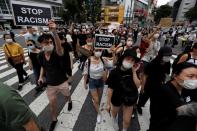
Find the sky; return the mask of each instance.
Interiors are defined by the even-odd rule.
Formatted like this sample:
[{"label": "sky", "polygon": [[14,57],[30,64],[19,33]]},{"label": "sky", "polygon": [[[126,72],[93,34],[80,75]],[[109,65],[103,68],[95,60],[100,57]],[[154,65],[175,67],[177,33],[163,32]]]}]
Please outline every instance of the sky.
[{"label": "sky", "polygon": [[157,6],[165,5],[166,4],[170,1],[172,0],[158,0],[157,2]]}]

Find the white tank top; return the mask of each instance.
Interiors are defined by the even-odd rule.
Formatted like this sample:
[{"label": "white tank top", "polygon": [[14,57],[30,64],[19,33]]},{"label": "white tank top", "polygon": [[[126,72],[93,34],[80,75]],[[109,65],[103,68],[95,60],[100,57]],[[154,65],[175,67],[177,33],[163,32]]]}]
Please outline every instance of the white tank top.
[{"label": "white tank top", "polygon": [[101,79],[103,76],[104,70],[104,66],[102,61],[101,60],[99,64],[93,64],[91,61],[90,64],[91,62],[90,66],[89,71],[90,78],[97,79]]}]

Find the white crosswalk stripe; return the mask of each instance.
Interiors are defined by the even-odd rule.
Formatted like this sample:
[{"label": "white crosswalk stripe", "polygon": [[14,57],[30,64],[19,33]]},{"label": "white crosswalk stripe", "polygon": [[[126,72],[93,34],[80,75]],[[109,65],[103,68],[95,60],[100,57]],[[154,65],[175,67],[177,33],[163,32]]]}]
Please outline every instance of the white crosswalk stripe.
[{"label": "white crosswalk stripe", "polygon": [[[88,97],[89,90],[85,90],[83,86],[83,78],[80,78],[78,83],[76,83],[76,86],[73,93],[72,92],[71,96],[73,103],[73,109],[69,112],[67,111],[68,105],[68,103],[65,103],[65,105],[62,105],[58,117],[58,122],[56,126],[55,131],[73,131],[76,124],[79,118],[81,113],[85,112],[82,112],[82,108],[87,100],[87,95]],[[18,78],[15,69],[11,68],[5,60],[4,52],[0,49],[0,79],[3,83],[15,88],[14,86],[18,83]],[[102,116],[102,121],[100,124],[96,123],[94,129],[91,130],[100,131],[113,131],[111,120],[109,113],[105,110],[107,97],[107,87],[105,86],[101,100],[100,108]],[[37,96],[30,98],[33,100],[30,100],[29,105],[30,109],[38,116],[38,119],[41,119],[41,115],[48,107],[49,109],[49,102],[47,97],[46,90],[42,92]],[[17,92],[24,98],[31,94],[32,90],[34,90],[36,86],[37,85],[30,83],[32,82],[28,82],[23,86],[23,90]],[[141,124],[141,131],[145,131],[148,127],[149,115],[144,115],[146,116],[139,116],[139,120]],[[76,62],[72,71],[74,75],[81,72],[77,72],[79,63]],[[24,67],[29,75],[33,76],[33,71],[29,70],[28,67],[28,62]],[[24,51],[26,51],[25,56],[26,61],[28,58],[27,54],[27,50],[25,47]],[[144,109],[147,114],[148,114],[148,104]],[[49,122],[51,121],[49,120],[45,120]],[[48,112],[44,112],[46,113],[51,114]],[[74,79],[74,84],[75,82],[75,77]],[[45,123],[44,120],[42,124]],[[173,62],[173,60],[170,61]],[[48,125],[47,128],[49,128]],[[10,76],[12,77],[7,77]]]}]

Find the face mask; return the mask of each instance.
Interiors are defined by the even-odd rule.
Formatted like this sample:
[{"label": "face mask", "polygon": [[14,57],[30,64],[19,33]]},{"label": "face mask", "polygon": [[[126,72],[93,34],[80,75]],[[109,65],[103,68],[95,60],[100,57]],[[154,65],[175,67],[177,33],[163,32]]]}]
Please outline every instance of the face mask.
[{"label": "face mask", "polygon": [[154,37],[156,39],[160,38],[159,37],[159,34],[155,34]]},{"label": "face mask", "polygon": [[125,60],[124,60],[122,64],[125,69],[130,69],[133,65]]},{"label": "face mask", "polygon": [[111,60],[109,60],[107,64],[108,67],[113,67],[113,61]]},{"label": "face mask", "polygon": [[28,46],[28,49],[32,50],[33,49],[36,47],[33,45],[32,46]]},{"label": "face mask", "polygon": [[33,32],[34,37],[37,33],[35,32]]},{"label": "face mask", "polygon": [[133,43],[131,41],[127,41],[127,46],[132,46]]},{"label": "face mask", "polygon": [[11,39],[6,39],[6,41],[5,39],[6,43],[12,43],[14,41]]},{"label": "face mask", "polygon": [[54,45],[47,45],[49,46],[44,46],[43,49],[45,52],[49,52],[53,51],[54,47]]},{"label": "face mask", "polygon": [[91,46],[92,44],[92,42],[88,42],[87,45]]},{"label": "face mask", "polygon": [[96,58],[101,57],[102,53],[103,52],[98,51],[96,52],[95,53],[95,57],[98,57]]},{"label": "face mask", "polygon": [[168,56],[164,56],[163,59],[164,62],[170,62],[170,58],[172,58]]},{"label": "face mask", "polygon": [[82,29],[82,32],[86,32],[86,29]]},{"label": "face mask", "polygon": [[184,80],[183,84],[182,85],[185,89],[189,89],[192,90],[197,88],[197,80]]}]

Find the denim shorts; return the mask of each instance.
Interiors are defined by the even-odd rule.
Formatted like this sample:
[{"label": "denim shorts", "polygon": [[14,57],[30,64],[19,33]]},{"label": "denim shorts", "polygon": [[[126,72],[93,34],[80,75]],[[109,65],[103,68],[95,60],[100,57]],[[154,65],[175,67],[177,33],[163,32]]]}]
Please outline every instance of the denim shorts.
[{"label": "denim shorts", "polygon": [[89,78],[89,87],[90,91],[101,88],[105,87],[104,86],[104,82],[102,78],[100,79],[95,79]]}]

